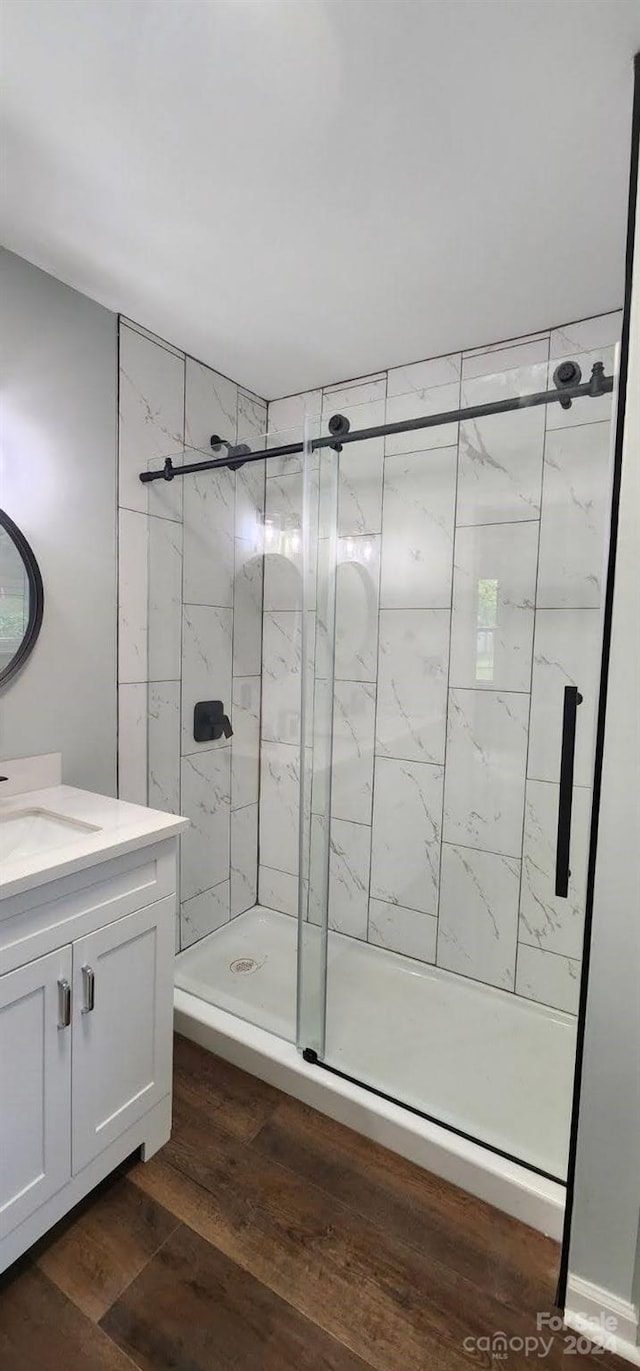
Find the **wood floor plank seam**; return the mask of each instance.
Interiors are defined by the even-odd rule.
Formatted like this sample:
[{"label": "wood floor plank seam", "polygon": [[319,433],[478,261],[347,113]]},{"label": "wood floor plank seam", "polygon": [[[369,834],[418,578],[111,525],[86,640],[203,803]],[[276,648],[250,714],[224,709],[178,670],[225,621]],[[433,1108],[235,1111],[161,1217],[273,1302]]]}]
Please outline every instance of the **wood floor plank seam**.
[{"label": "wood floor plank seam", "polygon": [[165,1237],[140,1270],[135,1273],[101,1315],[95,1322],[102,1330],[106,1336],[110,1336],[103,1327],[103,1321],[121,1299],[125,1297],[130,1288],[138,1279],[144,1275],[150,1265],[159,1255],[166,1246],[176,1235],[181,1228],[189,1227],[176,1217],[176,1223],[171,1232]]},{"label": "wood floor plank seam", "polygon": [[155,1259],[165,1246],[183,1225],[181,1221],[174,1215],[176,1222],[173,1228],[158,1245],[141,1268],[127,1280],[125,1284],[103,1312],[99,1319],[95,1320],[98,1326],[102,1326],[102,1321],[106,1315],[120,1299],[124,1296],[131,1285],[144,1273],[151,1262]]},{"label": "wood floor plank seam", "polygon": [[[17,1273],[2,1291],[5,1300],[0,1306],[0,1371],[85,1371],[140,1371],[139,1363],[131,1357],[96,1323],[87,1317],[51,1279],[28,1259],[17,1263]],[[53,1305],[51,1326],[46,1328],[46,1345],[39,1336],[38,1317],[43,1303]],[[114,1356],[105,1359],[110,1348]],[[5,1352],[12,1354],[10,1361],[5,1356]],[[59,1354],[55,1349],[59,1338]]]},{"label": "wood floor plank seam", "polygon": [[115,1171],[96,1196],[94,1203],[85,1200],[39,1243],[33,1254],[35,1264],[80,1311],[96,1324],[179,1224],[179,1218],[147,1197],[142,1201],[141,1193],[121,1171]]},{"label": "wood floor plank seam", "polygon": [[[371,1366],[372,1371],[408,1371],[409,1367],[417,1366],[422,1371],[440,1371],[441,1367],[449,1371],[461,1371],[461,1367],[490,1365],[485,1357],[478,1354],[469,1355],[463,1348],[463,1339],[456,1340],[455,1329],[451,1323],[442,1330],[430,1320],[428,1331],[428,1341],[421,1349],[425,1361],[389,1361],[373,1356],[366,1346],[343,1335],[335,1325],[324,1323],[308,1305],[299,1303],[277,1284],[258,1272],[236,1255],[214,1240],[183,1216],[182,1223],[228,1259],[270,1290],[313,1324]],[[497,1319],[495,1323],[484,1324],[479,1331],[483,1337],[506,1327],[507,1333],[516,1337],[535,1332],[535,1324],[522,1319],[522,1311],[510,1311],[514,1317],[512,1321]],[[576,1363],[591,1367],[593,1371],[623,1371],[623,1363],[611,1354],[593,1352],[583,1361],[576,1357]],[[192,1187],[211,1198],[211,1191],[170,1162],[163,1160],[161,1165]],[[564,1371],[566,1360],[559,1340],[556,1340],[553,1353],[545,1363],[551,1371]],[[531,1361],[517,1354],[508,1360],[509,1371],[530,1371]],[[424,1291],[424,1303],[428,1305],[433,1296],[427,1287]],[[471,1324],[466,1331],[469,1336],[473,1336]],[[485,1302],[489,1307],[493,1301],[485,1297]],[[372,1279],[376,1277],[375,1267],[372,1267]],[[459,1295],[463,1302],[463,1289]],[[415,1359],[415,1347],[411,1354]]]},{"label": "wood floor plank seam", "polygon": [[[377,1228],[382,1235],[388,1235],[388,1227],[385,1222],[385,1218],[366,1211],[343,1194],[338,1195],[333,1190],[316,1178],[312,1179],[289,1165],[267,1148],[263,1150],[260,1146],[260,1136],[273,1127],[273,1115],[261,1127],[248,1146],[254,1147],[273,1164],[282,1166],[293,1176],[313,1186],[332,1201],[337,1201],[356,1217]],[[418,1241],[396,1233],[396,1240],[412,1251],[424,1255],[424,1249]],[[557,1282],[557,1274],[555,1270],[548,1275],[548,1289],[545,1299],[546,1305],[553,1304]],[[497,1301],[514,1312],[522,1312],[522,1303],[516,1305],[509,1300],[496,1295]],[[478,1282],[472,1275],[465,1274],[465,1278],[481,1292],[486,1293],[486,1285]],[[545,1241],[544,1236],[531,1230],[532,1236],[535,1240]],[[504,1220],[505,1216],[496,1210],[496,1221]],[[559,1244],[554,1244],[558,1262],[560,1250]],[[441,1265],[449,1268],[451,1264],[441,1260]],[[429,1173],[425,1172],[425,1184],[429,1178]],[[431,1259],[437,1262],[439,1258],[432,1255]],[[381,1145],[376,1143],[371,1145],[377,1148]],[[478,1206],[483,1205],[483,1201],[477,1201]],[[545,1294],[541,1288],[540,1293],[541,1298]],[[519,1225],[524,1229],[527,1225]],[[513,1219],[514,1224],[519,1222]]]},{"label": "wood floor plank seam", "polygon": [[[313,1323],[365,1360],[369,1359],[366,1350],[347,1341],[337,1328],[322,1321],[314,1309],[307,1305],[303,1307],[287,1294],[280,1285],[260,1274],[237,1253],[229,1251],[222,1245],[207,1237],[207,1241],[244,1270],[267,1286],[275,1294],[284,1299]],[[462,1336],[469,1333],[469,1326],[465,1324],[460,1329],[461,1338],[456,1341],[453,1327],[442,1328],[438,1323],[439,1314],[434,1309],[435,1321],[428,1310],[430,1337],[443,1353],[444,1365],[454,1367],[459,1356],[465,1363],[467,1359],[461,1352]],[[162,1163],[206,1195],[212,1196],[213,1192],[172,1160],[164,1159]],[[489,1296],[478,1286],[473,1287],[480,1304],[485,1303],[489,1308],[493,1305],[498,1306],[499,1302]],[[433,1259],[428,1259],[435,1276],[440,1275],[447,1279],[451,1274],[447,1267]],[[400,1247],[400,1254],[415,1259],[416,1253],[398,1239],[394,1239],[394,1246]],[[522,1316],[522,1311],[500,1305],[500,1313],[517,1318]],[[276,1168],[300,1184],[300,1179],[278,1163],[272,1163]],[[327,1200],[324,1192],[310,1182],[307,1187],[315,1192],[323,1200]],[[372,1266],[371,1275],[372,1296],[377,1292],[376,1273]],[[180,1220],[200,1236],[204,1235],[182,1215]],[[356,1215],[359,1224],[366,1230],[372,1227],[367,1220]],[[332,1203],[341,1211],[350,1212],[341,1201],[332,1199]],[[508,1320],[496,1317],[495,1328],[502,1327]],[[459,1277],[461,1286],[472,1284]],[[370,1363],[379,1371],[383,1364]],[[241,1149],[243,1144],[236,1144]],[[429,1302],[426,1296],[425,1305]],[[142,1172],[140,1179],[144,1179]]]},{"label": "wood floor plank seam", "polygon": [[[184,1223],[170,1236],[162,1254],[138,1278],[130,1292],[104,1316],[108,1333],[131,1356],[139,1349],[145,1371],[200,1371],[210,1371],[211,1350],[215,1349],[215,1366],[243,1370],[247,1357],[252,1370],[285,1371],[371,1371],[371,1364],[309,1319],[290,1303]],[[183,1326],[192,1332],[189,1355],[183,1347]]]},{"label": "wood floor plank seam", "polygon": [[[215,1250],[270,1291],[276,1297],[285,1303],[298,1314],[340,1344],[347,1352],[355,1354],[374,1371],[375,1367],[361,1351],[353,1348],[334,1329],[329,1329],[317,1319],[307,1309],[302,1309],[280,1289],[272,1286],[247,1265],[228,1253],[218,1244],[205,1237],[184,1218],[179,1218],[177,1227],[184,1227],[207,1243]],[[165,1163],[180,1176],[184,1175],[187,1179],[205,1194],[210,1196],[211,1192],[206,1187],[183,1171],[170,1160]],[[448,1345],[443,1345],[443,1350],[448,1350]]]},{"label": "wood floor plank seam", "polygon": [[[326,1196],[340,1199],[353,1215],[363,1217],[384,1233],[388,1232],[388,1214],[375,1215],[370,1205],[354,1203],[344,1191],[323,1183],[316,1172],[313,1177],[275,1153],[273,1146],[263,1146],[261,1140],[279,1129],[290,1136],[292,1117],[294,1132],[310,1115],[317,1121],[320,1130],[329,1130],[328,1138],[322,1137],[319,1146],[331,1151],[331,1131],[337,1132],[339,1150],[341,1145],[340,1133],[356,1139],[360,1155],[347,1159],[359,1169],[358,1182],[367,1171],[366,1147],[370,1148],[380,1194],[393,1205],[397,1198],[393,1192],[394,1183],[402,1191],[405,1178],[401,1176],[399,1182],[393,1174],[394,1165],[421,1171],[426,1193],[425,1210],[431,1207],[433,1214],[431,1254],[437,1259],[436,1247],[447,1248],[450,1228],[461,1255],[457,1264],[445,1259],[444,1264],[457,1270],[480,1289],[486,1289],[484,1267],[474,1275],[472,1268],[480,1264],[480,1242],[459,1243],[465,1219],[503,1233],[507,1255],[499,1245],[499,1236],[485,1258],[490,1267],[493,1261],[495,1296],[509,1308],[522,1308],[522,1288],[514,1277],[519,1260],[529,1261],[529,1254],[522,1253],[517,1222],[470,1196],[466,1196],[467,1213],[455,1212],[456,1188],[405,1161],[376,1143],[364,1138],[273,1087],[269,1087],[265,1098],[263,1083],[227,1063],[220,1063],[222,1081],[220,1087],[236,1101],[241,1095],[258,1093],[258,1112],[269,1109],[251,1135],[239,1136],[235,1128],[232,1137],[286,1167],[289,1173],[317,1186]],[[202,1094],[216,1093],[216,1057],[182,1038],[176,1038],[176,1102],[200,1110],[197,1088],[198,1071],[202,1066],[205,1077]],[[553,1253],[544,1252],[544,1264],[540,1252],[528,1278],[525,1307],[539,1308],[541,1300],[545,1308],[552,1304],[556,1286],[559,1251],[557,1247]],[[423,1252],[422,1242],[402,1235],[407,1245],[417,1252]],[[551,1242],[530,1229],[532,1246]],[[181,1076],[185,1068],[188,1076],[189,1091],[183,1094]],[[416,1178],[408,1171],[408,1184],[415,1184]],[[222,1119],[215,1118],[224,1131],[229,1131]],[[390,1174],[379,1176],[386,1166],[390,1168]],[[430,1185],[434,1190],[433,1203],[428,1194]],[[393,1229],[398,1237],[397,1215]],[[445,1211],[453,1204],[454,1213]]]},{"label": "wood floor plank seam", "polygon": [[[277,1160],[269,1157],[270,1165],[292,1179],[298,1184],[302,1183],[322,1200],[330,1199],[340,1212],[344,1212],[349,1214],[368,1229],[373,1229],[383,1237],[388,1237],[382,1225],[376,1225],[372,1219],[351,1206],[344,1200],[333,1195],[308,1178],[303,1183],[296,1172]],[[507,1311],[516,1314],[522,1314],[523,1310],[487,1294],[487,1290],[469,1277],[459,1276],[460,1281],[468,1283],[480,1297],[491,1299]],[[166,1158],[166,1163],[180,1175],[184,1176],[206,1194],[212,1193],[209,1188],[171,1158]],[[394,1234],[393,1241],[407,1257],[424,1255],[419,1248]],[[442,1274],[451,1272],[451,1268],[434,1256],[430,1256],[426,1259]],[[234,1140],[239,1149],[247,1145]],[[180,1222],[187,1223],[181,1217]]]},{"label": "wood floor plank seam", "polygon": [[[305,1178],[305,1182],[332,1200],[338,1202],[355,1216],[378,1228],[381,1233],[385,1232],[384,1219],[365,1212],[352,1201],[342,1195],[338,1196],[330,1189],[317,1179]],[[282,1167],[292,1176],[301,1179],[300,1173],[279,1159],[273,1156],[271,1152],[265,1151],[262,1155],[266,1156],[274,1164]],[[397,1238],[414,1252],[421,1252],[422,1250],[418,1243],[411,1238]],[[269,1128],[271,1121],[267,1120],[251,1142],[250,1147],[257,1143],[261,1133]]]},{"label": "wood floor plank seam", "polygon": [[[479,1217],[481,1225],[497,1230],[498,1236],[494,1241],[494,1256],[500,1239],[500,1227],[504,1230],[502,1235],[508,1248],[519,1228],[529,1234],[532,1243],[551,1245],[551,1240],[529,1229],[485,1203],[459,1191],[448,1182],[431,1174],[384,1148],[379,1144],[361,1136],[337,1122],[288,1095],[269,1087],[270,1091],[279,1097],[251,1135],[239,1139],[274,1160],[278,1160],[297,1175],[302,1175],[299,1165],[292,1166],[284,1159],[275,1155],[273,1146],[262,1146],[262,1139],[280,1128],[286,1134],[291,1134],[291,1119],[286,1116],[293,1114],[294,1133],[301,1123],[296,1114],[301,1115],[304,1129],[304,1115],[313,1116],[321,1133],[328,1128],[356,1140],[361,1156],[346,1159],[359,1168],[358,1181],[366,1174],[368,1163],[366,1148],[371,1149],[375,1170],[381,1170],[380,1155],[386,1159],[381,1168],[389,1167],[389,1175],[378,1176],[374,1184],[378,1183],[390,1200],[394,1199],[394,1186],[402,1190],[405,1177],[396,1178],[393,1174],[394,1165],[411,1169],[423,1178],[427,1198],[426,1203],[433,1213],[435,1229],[439,1223],[443,1231],[448,1226],[457,1234],[461,1229],[461,1219],[466,1219],[468,1214],[446,1213],[446,1205],[456,1205],[456,1197],[460,1196],[463,1205],[467,1206],[469,1218],[473,1224]],[[188,1044],[185,1039],[176,1038],[181,1047],[176,1056],[176,1086],[178,1097],[184,1098],[180,1089],[181,1065],[185,1047],[190,1050],[189,1069],[192,1077],[195,1064],[193,1054],[198,1052],[201,1058],[207,1058],[207,1090],[215,1086],[211,1064],[216,1062],[216,1058],[194,1044]],[[225,1086],[229,1088],[228,1072],[235,1071],[238,1080],[234,1088],[237,1095],[242,1083],[250,1095],[256,1079],[224,1062]],[[338,1196],[355,1214],[361,1214],[384,1229],[386,1218],[382,1216],[378,1219],[370,1210],[350,1201],[342,1191]],[[555,1271],[550,1278],[545,1271],[544,1279],[555,1287],[556,1279],[555,1269],[559,1255],[559,1246],[553,1243],[554,1251],[545,1253],[545,1262],[551,1261]],[[315,1183],[329,1195],[337,1194],[336,1189],[318,1180],[316,1172]],[[189,1095],[188,1104],[200,1108],[199,1103]],[[228,1133],[229,1128],[216,1118],[216,1122]],[[326,1137],[321,1139],[320,1150],[327,1145]],[[515,1251],[510,1261],[524,1255]],[[416,1183],[409,1171],[408,1184]],[[433,1190],[434,1204],[429,1194],[429,1190]],[[338,1151],[342,1141],[338,1135]],[[418,1251],[422,1245],[413,1243]],[[445,1198],[445,1204],[441,1205],[441,1196]],[[259,1082],[261,1092],[265,1083]],[[331,1134],[327,1150],[331,1148]],[[306,1172],[303,1179],[310,1179]],[[493,1254],[489,1251],[489,1260]],[[233,1136],[238,1136],[235,1130]]]},{"label": "wood floor plank seam", "polygon": [[[365,1351],[350,1344],[336,1329],[321,1322],[309,1308],[302,1308],[279,1287],[267,1281],[253,1270],[250,1265],[243,1262],[207,1237],[203,1239],[228,1259],[271,1292],[317,1328],[340,1344],[348,1352],[360,1357],[374,1371],[378,1371],[377,1365],[369,1359]],[[169,1167],[207,1195],[212,1194],[206,1187],[171,1162],[166,1162]],[[434,1329],[433,1337],[438,1342],[444,1354],[451,1353],[451,1344],[440,1338]],[[198,1237],[203,1237],[203,1234],[183,1217],[181,1223]]]}]

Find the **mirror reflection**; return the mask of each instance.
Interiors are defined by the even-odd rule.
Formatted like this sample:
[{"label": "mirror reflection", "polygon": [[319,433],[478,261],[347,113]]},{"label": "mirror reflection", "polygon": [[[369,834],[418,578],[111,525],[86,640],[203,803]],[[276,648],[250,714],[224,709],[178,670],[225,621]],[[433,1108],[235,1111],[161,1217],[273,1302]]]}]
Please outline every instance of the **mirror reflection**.
[{"label": "mirror reflection", "polygon": [[0,527],[0,673],[4,672],[18,652],[25,638],[29,621],[29,583],[26,568],[18,549],[6,529]]},{"label": "mirror reflection", "polygon": [[33,648],[41,625],[43,606],[42,580],[33,552],[21,532],[5,512],[0,510],[0,683],[5,683],[21,666]]}]

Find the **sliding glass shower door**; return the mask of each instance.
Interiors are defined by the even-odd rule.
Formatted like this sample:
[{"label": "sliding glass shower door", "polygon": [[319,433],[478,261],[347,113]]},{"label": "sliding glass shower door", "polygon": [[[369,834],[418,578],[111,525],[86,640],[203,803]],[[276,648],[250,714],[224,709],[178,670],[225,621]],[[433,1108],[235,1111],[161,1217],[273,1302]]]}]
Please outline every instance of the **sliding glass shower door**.
[{"label": "sliding glass shower door", "polygon": [[[503,413],[346,445],[337,460],[327,448],[305,459],[318,478],[317,524],[307,520],[308,572],[304,583],[306,623],[315,618],[315,649],[303,659],[306,724],[301,815],[299,1046],[316,1052],[319,1062],[553,1178],[565,1179],[581,963],[594,736],[601,644],[602,571],[608,518],[612,396]],[[577,359],[586,380],[595,360],[613,370],[613,347],[592,350],[589,328],[580,326],[489,351],[452,355],[324,393],[322,424],[339,411],[355,429],[485,404],[548,389],[561,359]],[[329,629],[316,651],[323,616]]]},{"label": "sliding glass shower door", "polygon": [[303,567],[302,574],[303,599],[302,634],[298,929],[297,1041],[307,1051],[323,1056],[325,1046],[331,813],[334,694],[337,543],[338,453],[332,448],[313,450],[312,439],[320,430],[317,422],[306,418],[304,429],[302,512]]}]

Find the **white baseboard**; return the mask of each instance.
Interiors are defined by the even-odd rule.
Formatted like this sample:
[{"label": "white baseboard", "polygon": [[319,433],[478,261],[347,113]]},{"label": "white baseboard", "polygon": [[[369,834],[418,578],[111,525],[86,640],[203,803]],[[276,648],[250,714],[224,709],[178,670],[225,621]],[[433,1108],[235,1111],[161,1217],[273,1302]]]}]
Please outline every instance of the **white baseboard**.
[{"label": "white baseboard", "polygon": [[638,1344],[639,1324],[638,1311],[635,1305],[621,1299],[612,1293],[575,1275],[569,1275],[568,1279],[564,1317],[567,1326],[627,1360],[632,1364],[640,1367],[640,1348]]}]

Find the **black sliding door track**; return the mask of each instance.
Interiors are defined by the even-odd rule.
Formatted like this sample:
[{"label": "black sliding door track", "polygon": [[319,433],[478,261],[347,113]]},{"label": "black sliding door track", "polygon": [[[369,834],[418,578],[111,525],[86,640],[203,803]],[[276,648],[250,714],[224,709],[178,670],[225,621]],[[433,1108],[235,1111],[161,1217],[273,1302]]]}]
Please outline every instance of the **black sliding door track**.
[{"label": "black sliding door track", "polygon": [[419,1108],[335,1067],[320,1059],[314,1049],[306,1048],[302,1053],[303,1058],[307,1063],[315,1065],[337,1077],[366,1090],[370,1093],[402,1109],[478,1146],[543,1178],[556,1183],[565,1188],[567,1182],[561,1178],[469,1133]]},{"label": "black sliding door track", "polygon": [[[563,380],[558,374],[562,369],[562,363],[554,374],[555,389],[532,394],[525,394],[483,404],[350,431],[350,421],[338,413],[329,419],[329,433],[309,440],[309,451],[330,448],[340,453],[344,445],[370,439],[418,431],[519,410],[559,403],[562,408],[569,408],[574,400],[583,397],[598,398],[614,390],[614,377],[605,375],[603,362],[595,362],[592,367],[590,380],[583,383]],[[214,434],[210,440],[214,451],[226,446],[228,453],[223,457],[175,466],[171,457],[167,457],[162,468],[139,473],[139,479],[143,484],[160,480],[169,481],[195,473],[222,468],[234,471],[246,464],[305,453],[304,441],[251,451],[244,443],[233,447]],[[576,375],[580,376],[579,368],[575,367]]]}]

